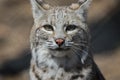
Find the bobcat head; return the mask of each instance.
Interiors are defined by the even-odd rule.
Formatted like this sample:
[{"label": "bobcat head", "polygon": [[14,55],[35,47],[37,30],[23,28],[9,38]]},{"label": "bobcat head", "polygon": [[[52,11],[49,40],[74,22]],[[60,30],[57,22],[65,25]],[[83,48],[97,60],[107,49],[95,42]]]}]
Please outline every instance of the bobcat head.
[{"label": "bobcat head", "polygon": [[33,12],[34,24],[31,34],[31,48],[38,48],[36,49],[44,48],[49,51],[50,54],[56,57],[63,57],[68,55],[72,55],[73,53],[77,53],[77,51],[81,52],[82,53],[87,50],[88,46],[89,37],[88,28],[86,22],[87,15],[87,11],[91,2],[91,0],[79,0],[78,3],[73,3],[73,4],[69,6],[53,7],[48,4],[45,3],[41,0],[31,0],[32,8]]}]

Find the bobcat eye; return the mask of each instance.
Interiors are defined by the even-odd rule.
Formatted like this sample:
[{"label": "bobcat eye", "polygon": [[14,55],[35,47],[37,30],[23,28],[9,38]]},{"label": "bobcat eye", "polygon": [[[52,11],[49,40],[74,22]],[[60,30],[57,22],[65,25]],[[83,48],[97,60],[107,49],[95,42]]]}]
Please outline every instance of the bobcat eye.
[{"label": "bobcat eye", "polygon": [[69,25],[66,27],[66,31],[72,31],[76,29],[78,27],[75,25]]},{"label": "bobcat eye", "polygon": [[54,29],[52,28],[54,27],[48,24],[46,25],[44,25],[43,28],[48,31],[53,31]]}]

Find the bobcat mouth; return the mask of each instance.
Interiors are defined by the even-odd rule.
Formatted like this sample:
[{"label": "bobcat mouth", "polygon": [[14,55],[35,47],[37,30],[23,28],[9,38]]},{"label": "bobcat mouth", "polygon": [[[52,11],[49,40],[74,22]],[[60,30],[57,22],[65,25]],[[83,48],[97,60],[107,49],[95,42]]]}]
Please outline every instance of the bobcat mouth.
[{"label": "bobcat mouth", "polygon": [[67,51],[71,48],[63,48],[59,47],[54,49],[50,48],[50,49],[54,51]]}]

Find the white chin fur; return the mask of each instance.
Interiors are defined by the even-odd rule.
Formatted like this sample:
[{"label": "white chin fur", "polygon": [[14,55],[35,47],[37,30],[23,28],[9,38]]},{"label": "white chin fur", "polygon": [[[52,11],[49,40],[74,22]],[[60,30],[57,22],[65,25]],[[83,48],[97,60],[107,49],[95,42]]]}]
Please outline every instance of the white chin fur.
[{"label": "white chin fur", "polygon": [[50,54],[56,57],[63,57],[67,55],[67,53],[58,51],[56,51],[53,53]]}]

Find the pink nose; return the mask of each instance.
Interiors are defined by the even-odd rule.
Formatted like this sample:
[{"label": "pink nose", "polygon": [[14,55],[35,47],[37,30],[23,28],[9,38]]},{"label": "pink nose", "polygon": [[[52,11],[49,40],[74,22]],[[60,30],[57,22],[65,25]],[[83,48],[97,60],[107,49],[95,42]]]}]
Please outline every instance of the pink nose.
[{"label": "pink nose", "polygon": [[58,38],[60,39],[56,39],[55,42],[60,46],[64,43],[64,39]]}]

